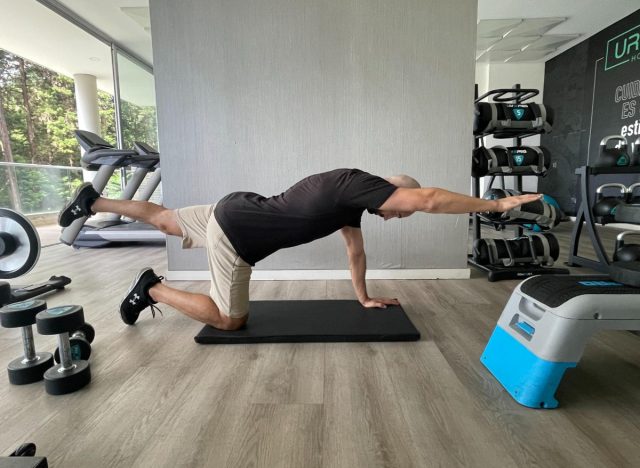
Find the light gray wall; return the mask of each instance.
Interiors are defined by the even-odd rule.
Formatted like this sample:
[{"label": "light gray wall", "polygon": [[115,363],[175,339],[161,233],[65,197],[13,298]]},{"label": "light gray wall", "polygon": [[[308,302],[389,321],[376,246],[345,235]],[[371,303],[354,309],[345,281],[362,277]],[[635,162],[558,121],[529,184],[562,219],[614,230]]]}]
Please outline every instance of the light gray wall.
[{"label": "light gray wall", "polygon": [[[165,205],[173,207],[214,202],[229,192],[244,190],[268,195],[277,194],[307,175],[340,167],[356,167],[381,176],[407,172],[426,186],[436,186],[467,193],[469,187],[476,14],[476,0],[184,0],[150,0]],[[466,268],[468,216],[415,214],[411,219],[385,221],[364,213],[363,225],[369,268]],[[283,250],[257,265],[263,269],[347,269],[347,263],[339,233],[311,244]],[[169,270],[192,270],[208,268],[201,251],[182,251],[176,238],[168,246]]]}]

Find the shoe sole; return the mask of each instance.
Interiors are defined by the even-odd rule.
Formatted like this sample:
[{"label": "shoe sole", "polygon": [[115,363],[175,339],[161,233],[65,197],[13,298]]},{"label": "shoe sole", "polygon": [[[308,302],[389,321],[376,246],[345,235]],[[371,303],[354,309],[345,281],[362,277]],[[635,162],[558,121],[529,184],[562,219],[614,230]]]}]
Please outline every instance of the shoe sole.
[{"label": "shoe sole", "polygon": [[61,218],[62,218],[63,213],[67,211],[67,210],[72,204],[73,200],[75,200],[75,196],[74,198],[70,200],[64,205],[63,209],[59,212],[57,221],[59,226],[64,228],[69,226],[70,224],[66,226],[63,226]]},{"label": "shoe sole", "polygon": [[[90,182],[86,182],[81,185],[76,191],[76,192],[72,198],[64,205],[63,209],[59,212],[58,219],[58,225],[62,227],[67,227],[71,225],[75,220],[73,220],[70,224],[66,226],[62,226],[61,219],[63,213],[67,211],[68,208],[74,204],[79,195],[82,190],[87,184],[91,185],[91,183]],[[81,218],[77,218],[75,219],[79,219]]]},{"label": "shoe sole", "polygon": [[[123,306],[128,296],[133,290],[135,286],[139,281],[144,274],[145,273],[150,270],[152,271],[152,267],[146,267],[139,272],[132,282],[128,290],[121,301],[120,308],[120,312],[121,318],[125,324],[129,325],[133,325],[125,320],[125,316],[123,312]],[[137,322],[137,317],[136,320]]]}]

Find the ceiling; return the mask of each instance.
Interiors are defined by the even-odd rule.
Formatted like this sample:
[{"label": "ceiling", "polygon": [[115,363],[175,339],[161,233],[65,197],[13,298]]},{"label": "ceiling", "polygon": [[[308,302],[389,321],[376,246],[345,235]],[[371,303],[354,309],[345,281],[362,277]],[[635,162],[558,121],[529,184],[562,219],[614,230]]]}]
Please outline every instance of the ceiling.
[{"label": "ceiling", "polygon": [[478,62],[544,62],[629,15],[640,8],[640,0],[478,0],[478,34],[476,55]]},{"label": "ceiling", "polygon": [[[480,62],[529,61],[543,62],[621,19],[640,8],[640,0],[478,0],[479,35],[477,57]],[[78,73],[96,74],[100,89],[112,92],[110,49],[104,44],[57,15],[35,0],[0,0],[0,11],[4,14],[0,32],[0,47],[68,76]],[[152,63],[152,52],[148,0],[58,0],[59,3],[102,31],[148,63]],[[131,99],[146,102],[153,99],[151,94],[137,96],[136,93],[144,93],[145,86],[140,85],[138,90],[123,89],[123,98],[129,92]],[[144,78],[136,75],[136,67],[125,66],[121,72],[134,74],[122,81],[133,82]],[[501,22],[487,22],[487,20],[513,20]]]},{"label": "ceiling", "polygon": [[106,33],[128,49],[150,64],[153,62],[152,53],[148,0],[59,0],[59,3],[65,6],[79,16]]}]

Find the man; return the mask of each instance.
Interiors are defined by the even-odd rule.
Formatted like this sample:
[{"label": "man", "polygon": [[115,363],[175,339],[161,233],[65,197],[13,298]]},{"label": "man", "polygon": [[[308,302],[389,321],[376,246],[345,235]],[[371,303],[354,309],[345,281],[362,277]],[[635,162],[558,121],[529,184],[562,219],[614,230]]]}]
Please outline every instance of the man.
[{"label": "man", "polygon": [[387,220],[393,218],[405,218],[418,211],[432,213],[504,212],[538,199],[541,195],[526,195],[495,200],[484,200],[436,188],[421,188],[418,182],[407,176],[395,176],[384,179],[356,169],[338,169],[307,177],[279,195],[266,198],[256,193],[233,192],[214,205],[193,206],[174,210],[145,201],[113,200],[101,197],[90,183],[83,184],[59,214],[59,224],[65,228],[75,219],[101,212],[115,213],[151,224],[166,234],[182,237],[183,248],[202,247],[206,249],[211,275],[210,295],[191,293],[169,287],[149,268],[145,268],[136,276],[120,307],[121,320],[130,325],[135,323],[141,311],[150,306],[154,315],[156,302],[168,304],[191,318],[223,330],[236,330],[247,322],[249,311],[249,283],[252,265],[278,250],[306,243],[340,230],[345,241],[353,285],[357,298],[364,307],[383,307],[399,303],[397,299],[369,297],[365,285],[366,259],[360,221],[364,209]]}]

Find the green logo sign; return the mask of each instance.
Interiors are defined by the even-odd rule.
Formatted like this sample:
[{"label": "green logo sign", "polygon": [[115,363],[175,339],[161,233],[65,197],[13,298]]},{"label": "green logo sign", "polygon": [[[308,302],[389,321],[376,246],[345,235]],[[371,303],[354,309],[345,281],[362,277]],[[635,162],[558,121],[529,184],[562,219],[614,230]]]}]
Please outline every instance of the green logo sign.
[{"label": "green logo sign", "polygon": [[607,46],[605,62],[605,71],[633,61],[640,60],[640,25],[638,25],[611,39],[607,42]]},{"label": "green logo sign", "polygon": [[521,166],[523,164],[524,160],[524,155],[519,154],[515,154],[517,155],[514,155],[514,160],[517,166]]},{"label": "green logo sign", "polygon": [[516,119],[518,120],[522,119],[525,113],[525,109],[523,108],[513,108],[512,111]]},{"label": "green logo sign", "polygon": [[627,166],[629,163],[629,159],[627,155],[625,154],[621,154],[623,155],[620,155],[617,161],[617,166]]}]

